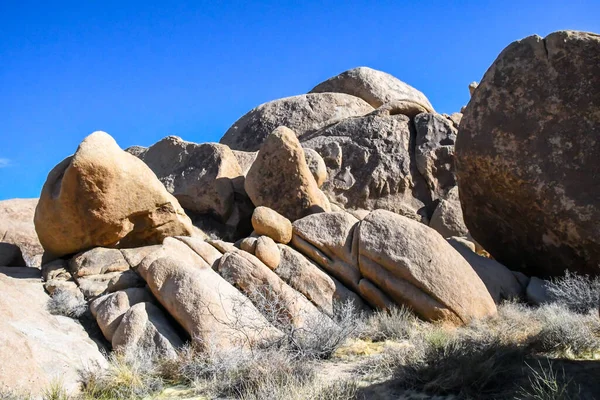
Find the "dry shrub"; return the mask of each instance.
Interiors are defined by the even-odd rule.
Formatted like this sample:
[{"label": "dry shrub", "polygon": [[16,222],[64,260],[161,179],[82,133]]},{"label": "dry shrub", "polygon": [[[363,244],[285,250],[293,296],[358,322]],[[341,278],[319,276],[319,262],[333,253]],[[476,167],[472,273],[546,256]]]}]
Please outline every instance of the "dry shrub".
[{"label": "dry shrub", "polygon": [[76,296],[75,294],[67,290],[57,290],[49,300],[47,304],[47,310],[52,314],[65,316],[76,319],[82,317],[88,309],[87,302],[81,297]]},{"label": "dry shrub", "polygon": [[594,311],[597,315],[600,304],[600,277],[591,278],[586,275],[579,275],[566,271],[564,277],[556,278],[547,283],[547,290],[549,295],[553,301],[562,304],[574,312],[587,314]]}]

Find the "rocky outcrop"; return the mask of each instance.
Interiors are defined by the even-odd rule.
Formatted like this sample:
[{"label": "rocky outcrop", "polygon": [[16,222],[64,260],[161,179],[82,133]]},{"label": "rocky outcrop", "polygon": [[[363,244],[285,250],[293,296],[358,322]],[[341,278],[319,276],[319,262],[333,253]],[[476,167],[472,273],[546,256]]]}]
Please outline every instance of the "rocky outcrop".
[{"label": "rocky outcrop", "polygon": [[322,188],[331,201],[347,209],[374,209],[381,208],[405,215],[418,220],[427,219],[432,210],[428,211],[432,204],[431,196],[427,183],[418,171],[414,153],[413,140],[415,133],[410,118],[401,114],[395,114],[393,109],[378,110],[363,117],[348,118],[319,130],[302,138],[302,146],[316,150],[322,156],[327,167],[328,176]]},{"label": "rocky outcrop", "polygon": [[424,225],[405,217],[383,210],[377,210],[370,213],[359,225],[356,232],[360,271],[361,275],[373,283],[395,302],[408,306],[426,320],[444,320],[456,323],[466,323],[474,319],[496,314],[496,306],[482,281],[459,253],[455,250],[436,232]]},{"label": "rocky outcrop", "polygon": [[279,127],[270,133],[261,147],[256,159],[246,176],[245,183],[246,192],[255,206],[266,206],[276,211],[285,217],[293,221],[311,213],[330,210],[329,201],[319,189],[307,165],[303,151],[294,132],[286,127]]},{"label": "rocky outcrop", "polygon": [[23,393],[31,393],[35,396],[41,396],[50,385],[59,381],[69,393],[73,393],[79,391],[80,372],[86,368],[100,368],[106,366],[106,361],[96,344],[92,341],[82,326],[75,320],[67,317],[51,315],[47,310],[48,296],[44,291],[41,281],[41,271],[33,268],[0,267],[0,389],[8,388]]},{"label": "rocky outcrop", "polygon": [[166,238],[162,248],[146,257],[137,270],[146,281],[152,293],[173,318],[181,325],[190,336],[195,344],[204,349],[214,348],[245,347],[258,344],[262,341],[280,334],[240,292],[217,273],[197,254],[181,241],[171,238]]},{"label": "rocky outcrop", "polygon": [[456,146],[458,180],[465,222],[472,236],[496,259],[509,268],[540,276],[556,276],[564,273],[565,269],[589,275],[600,275],[600,225],[596,224],[600,216],[600,191],[596,190],[599,165],[600,144],[598,140],[600,121],[600,35],[571,31],[559,31],[545,37],[533,36],[514,42],[505,49],[487,71],[473,95],[462,120]]},{"label": "rocky outcrop", "polygon": [[359,67],[344,72],[321,83],[311,90],[310,93],[320,93],[327,92],[344,93],[358,97],[364,100],[376,109],[385,103],[396,102],[403,102],[417,106],[425,112],[433,112],[433,107],[423,93],[387,73],[366,67]]},{"label": "rocky outcrop", "polygon": [[193,234],[191,222],[175,198],[167,192],[163,185],[143,162],[120,149],[114,140],[105,132],[95,132],[86,138],[80,145],[74,155],[65,159],[50,172],[44,186],[36,209],[34,221],[41,244],[49,255],[57,257],[82,251],[94,247],[133,247],[158,243],[168,236]]},{"label": "rocky outcrop", "polygon": [[41,264],[41,257],[43,250],[36,233],[33,221],[35,210],[38,200],[36,199],[12,199],[8,200],[0,201],[0,266],[24,266],[39,267]]},{"label": "rocky outcrop", "polygon": [[110,249],[99,247],[77,254],[70,260],[69,265],[70,271],[75,277],[79,277],[102,274],[113,272],[122,272],[127,270],[131,267],[118,249]]},{"label": "rocky outcrop", "polygon": [[315,93],[284,98],[263,104],[251,110],[232,125],[219,142],[228,145],[232,150],[254,151],[258,150],[263,142],[271,132],[280,126],[286,126],[296,133],[300,139],[306,134],[312,132],[339,120],[350,117],[363,115],[373,111],[373,107],[357,97],[339,93]]}]

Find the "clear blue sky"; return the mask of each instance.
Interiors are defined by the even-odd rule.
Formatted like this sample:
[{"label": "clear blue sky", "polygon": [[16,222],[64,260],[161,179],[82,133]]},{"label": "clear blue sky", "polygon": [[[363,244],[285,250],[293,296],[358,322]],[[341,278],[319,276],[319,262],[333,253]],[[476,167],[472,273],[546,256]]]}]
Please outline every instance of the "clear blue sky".
[{"label": "clear blue sky", "polygon": [[600,1],[398,1],[215,1],[111,1],[37,2],[0,0],[0,195],[0,199],[38,196],[49,169],[74,151],[80,141],[94,130],[105,130],[124,148],[134,144],[149,145],[169,134],[197,142],[217,141],[231,124],[248,110],[268,100],[304,93],[323,80],[355,66],[369,66],[392,74],[424,92],[438,112],[457,112],[468,100],[468,83],[480,78],[501,50],[512,41],[536,33],[542,35],[565,28],[600,32]]}]

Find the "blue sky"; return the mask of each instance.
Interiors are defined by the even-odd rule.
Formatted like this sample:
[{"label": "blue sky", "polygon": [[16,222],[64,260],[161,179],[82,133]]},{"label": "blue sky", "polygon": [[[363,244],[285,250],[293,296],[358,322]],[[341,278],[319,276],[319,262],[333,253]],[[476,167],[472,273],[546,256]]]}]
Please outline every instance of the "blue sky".
[{"label": "blue sky", "polygon": [[110,133],[123,148],[136,144],[149,145],[170,134],[195,142],[217,141],[233,122],[251,108],[268,100],[304,93],[323,80],[355,66],[368,66],[385,71],[425,92],[438,112],[457,112],[468,100],[468,83],[480,78],[502,49],[511,42],[535,33],[542,35],[564,28],[600,32],[600,1],[590,1],[386,1],[189,1],[114,1],[38,2],[0,0],[0,195],[0,199],[38,196],[49,169],[74,151],[81,140],[96,129]]}]

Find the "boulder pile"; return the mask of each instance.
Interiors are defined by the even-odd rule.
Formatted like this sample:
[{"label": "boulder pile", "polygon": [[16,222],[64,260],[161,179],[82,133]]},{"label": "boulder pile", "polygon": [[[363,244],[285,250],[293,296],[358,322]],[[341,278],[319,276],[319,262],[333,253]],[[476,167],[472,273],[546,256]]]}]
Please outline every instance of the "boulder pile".
[{"label": "boulder pile", "polygon": [[[125,151],[105,132],[94,132],[50,172],[39,199],[0,201],[0,312],[5,328],[0,329],[0,343],[13,342],[15,324],[36,324],[10,316],[6,309],[24,298],[38,303],[17,305],[34,309],[40,327],[54,335],[80,331],[75,321],[63,326],[43,311],[44,289],[52,297],[67,295],[87,305],[108,346],[115,352],[148,351],[171,357],[187,341],[202,349],[248,347],[282,338],[281,319],[298,331],[314,322],[334,325],[342,305],[351,304],[359,313],[405,305],[424,321],[436,321],[455,326],[495,315],[497,303],[517,298],[539,303],[540,277],[561,275],[566,270],[596,275],[600,273],[598,162],[600,129],[600,35],[567,31],[515,42],[502,52],[479,84],[469,85],[473,97],[462,113],[437,114],[424,94],[387,73],[363,67],[348,70],[317,85],[310,93],[269,102],[255,108],[235,122],[218,143],[195,144],[170,135],[148,148],[134,146]],[[34,272],[38,279],[22,290],[10,274]],[[41,357],[26,371],[44,382],[47,360]],[[85,360],[98,358],[87,340],[72,346]],[[19,364],[0,365],[0,384],[8,381]]]}]

